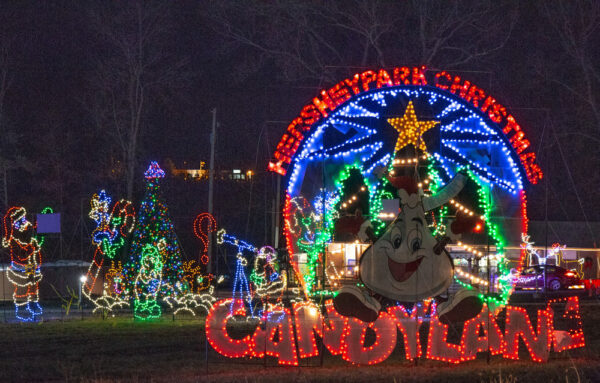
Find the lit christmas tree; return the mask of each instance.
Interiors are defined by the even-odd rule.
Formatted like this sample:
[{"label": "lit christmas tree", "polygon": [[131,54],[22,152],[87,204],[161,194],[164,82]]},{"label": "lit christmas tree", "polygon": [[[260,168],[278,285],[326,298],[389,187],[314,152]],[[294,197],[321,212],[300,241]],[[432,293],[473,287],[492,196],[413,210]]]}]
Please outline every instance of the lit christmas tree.
[{"label": "lit christmas tree", "polygon": [[170,218],[167,207],[161,197],[159,183],[160,179],[166,175],[156,162],[152,162],[145,174],[147,185],[146,193],[139,209],[138,217],[132,237],[132,242],[130,250],[130,256],[124,268],[124,275],[128,283],[125,293],[127,297],[131,298],[135,297],[134,288],[134,282],[140,271],[140,263],[146,246],[158,247],[159,241],[163,241],[161,254],[162,258],[162,283],[158,296],[174,295],[176,283],[183,280],[183,270],[180,247],[175,233],[173,224]]}]

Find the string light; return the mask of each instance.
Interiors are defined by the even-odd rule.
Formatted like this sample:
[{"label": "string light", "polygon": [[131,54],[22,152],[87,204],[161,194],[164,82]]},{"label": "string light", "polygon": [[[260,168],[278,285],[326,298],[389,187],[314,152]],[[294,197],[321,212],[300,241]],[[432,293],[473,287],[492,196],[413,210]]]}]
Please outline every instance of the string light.
[{"label": "string light", "polygon": [[259,315],[268,312],[276,312],[278,308],[283,307],[282,296],[283,298],[283,292],[287,285],[287,281],[286,276],[279,273],[279,266],[277,260],[277,255],[275,249],[269,246],[264,246],[259,251],[254,260],[253,268],[250,279],[254,286],[254,294],[261,300],[262,308],[259,312]]},{"label": "string light", "polygon": [[7,279],[14,285],[13,300],[15,307],[15,316],[19,321],[32,322],[39,320],[43,312],[42,308],[39,303],[39,283],[42,278],[41,267],[41,248],[35,236],[35,226],[26,218],[27,212],[24,207],[10,207],[3,217],[3,230],[2,246],[9,249],[11,262],[6,271]]},{"label": "string light", "polygon": [[557,330],[555,326],[553,328],[553,348],[555,352],[562,352],[571,349],[585,347],[585,340],[582,319],[579,309],[579,299],[576,295],[570,297],[553,299],[548,301],[546,311],[552,310],[552,305],[556,305],[558,303],[565,303],[565,309],[562,318],[574,323],[574,326],[570,326],[567,330]]},{"label": "string light", "polygon": [[528,350],[532,360],[536,362],[542,362],[547,361],[553,337],[553,315],[552,310],[548,309],[544,310],[538,310],[537,327],[537,333],[535,332],[525,309],[519,307],[507,306],[506,311],[505,333],[506,349],[503,355],[504,358],[513,359],[519,359],[518,353],[519,345],[519,337],[523,340]]},{"label": "string light", "polygon": [[140,263],[139,271],[134,283],[135,288],[134,317],[138,319],[146,320],[159,318],[163,311],[157,301],[157,297],[161,287],[163,269],[164,265],[163,260],[165,257],[166,241],[162,237],[155,246],[148,244],[143,248]]},{"label": "string light", "polygon": [[[318,336],[324,346],[332,355],[341,355],[344,360],[357,364],[375,364],[386,360],[391,354],[397,343],[397,329],[403,334],[406,359],[411,360],[421,357],[420,330],[425,318],[430,317],[425,358],[456,364],[475,359],[478,352],[488,352],[492,355],[501,355],[509,359],[518,359],[519,338],[523,340],[532,359],[537,362],[546,361],[552,344],[556,353],[585,346],[578,297],[550,299],[545,310],[538,310],[537,333],[533,329],[529,316],[524,308],[507,306],[505,332],[501,330],[496,317],[486,304],[478,315],[464,323],[459,345],[447,341],[449,327],[439,321],[435,304],[430,300],[415,305],[411,311],[400,305],[390,307],[379,315],[376,321],[369,323],[340,316],[335,310],[330,299],[325,302],[325,316],[313,302],[295,302],[291,309],[276,308],[278,315],[274,321],[269,314],[262,317],[254,332],[239,339],[234,339],[228,334],[227,323],[235,318],[247,316],[247,306],[241,301],[235,302],[231,299],[225,299],[215,303],[207,315],[206,326],[207,339],[213,348],[222,355],[233,358],[274,356],[281,365],[298,365],[298,359],[319,356]],[[571,321],[567,330],[556,330],[554,324],[554,312],[552,307],[564,303],[563,318]],[[374,332],[375,338],[371,345],[366,345],[367,332]],[[232,306],[237,308],[231,313]]]},{"label": "string light", "polygon": [[[307,168],[312,162],[330,160],[334,163],[341,161],[346,164],[333,177],[335,186],[338,192],[350,170],[355,169],[365,177],[365,186],[369,192],[369,218],[372,222],[375,235],[380,235],[387,221],[393,219],[392,214],[380,211],[385,181],[377,180],[374,174],[375,164],[390,156],[377,141],[378,132],[374,132],[369,120],[378,119],[385,114],[371,115],[373,111],[390,104],[384,100],[397,97],[402,94],[409,98],[405,113],[405,122],[412,121],[405,134],[399,132],[400,146],[409,144],[420,147],[424,142],[421,137],[423,129],[419,129],[414,106],[419,98],[425,97],[433,110],[436,121],[446,121],[439,127],[441,143],[450,150],[441,155],[435,152],[433,157],[425,151],[417,157],[386,159],[388,166],[416,165],[421,161],[426,162],[429,173],[419,184],[429,196],[443,186],[443,179],[452,178],[460,169],[465,169],[478,185],[479,208],[487,213],[479,215],[453,197],[450,205],[470,217],[477,216],[482,220],[475,225],[474,232],[481,232],[485,226],[497,249],[500,259],[504,257],[502,237],[497,223],[486,223],[493,209],[490,187],[498,186],[510,193],[519,195],[521,206],[525,203],[522,178],[523,174],[517,150],[507,142],[502,128],[484,119],[474,111],[469,111],[470,106],[462,104],[438,91],[408,86],[401,89],[383,89],[377,92],[379,108],[365,102],[372,101],[372,95],[357,95],[353,99],[353,112],[342,117],[335,111],[315,127],[303,142],[300,152],[291,158],[292,171],[287,191],[290,201],[300,197],[297,193]],[[284,209],[286,238],[290,254],[307,253],[307,271],[299,277],[307,295],[313,294],[316,277],[314,271],[322,256],[322,250],[332,239],[331,232],[335,218],[325,216],[309,220],[307,236],[301,238],[287,232],[299,226],[287,221],[295,218],[291,211]],[[482,294],[481,298],[493,304],[505,304],[511,291],[510,283],[500,279],[499,289],[500,297]],[[443,207],[432,213],[435,223],[432,228],[435,235],[444,234],[446,229],[447,207]],[[333,128],[344,134],[351,132],[347,140],[327,148],[324,144],[324,135]],[[357,194],[344,197],[338,206],[343,209],[352,209],[359,199]],[[499,162],[493,167],[485,164],[480,155],[481,150],[488,150]],[[508,274],[504,260],[498,262],[502,275]],[[484,253],[466,244],[476,257],[483,257]],[[432,164],[446,172],[445,176],[432,172]],[[414,143],[406,137],[412,128]],[[522,208],[522,224],[526,219],[526,210]],[[470,112],[466,115],[455,113],[463,109]],[[294,264],[295,273],[299,272],[298,266]],[[399,120],[392,122],[400,126]],[[424,121],[435,125],[434,121]],[[499,168],[509,170],[499,172]]]},{"label": "string light", "polygon": [[196,218],[193,225],[194,230],[194,234],[201,240],[203,245],[202,250],[202,254],[199,260],[205,265],[208,263],[209,259],[207,252],[208,252],[209,238],[210,233],[215,232],[217,228],[216,220],[211,214],[207,213],[200,213]]},{"label": "string light", "polygon": [[[462,353],[462,361],[474,360],[477,353],[489,351],[491,355],[498,355],[505,352],[506,346],[504,336],[497,323],[493,315],[489,310],[485,303],[483,309],[477,317],[471,319],[464,323],[460,346]],[[483,333],[482,337],[479,333]]]},{"label": "string light", "polygon": [[422,136],[425,132],[439,124],[439,121],[418,121],[417,118],[412,101],[409,101],[403,116],[396,118],[391,118],[386,121],[399,133],[395,147],[395,152],[397,152],[406,146],[412,144],[416,148],[423,151],[427,150],[425,143],[422,138]]},{"label": "string light", "polygon": [[[478,130],[489,134],[491,132],[504,135],[515,154],[512,163],[520,163],[529,181],[535,184],[544,176],[536,162],[534,152],[524,152],[530,145],[513,116],[509,114],[504,106],[477,86],[456,76],[452,76],[445,71],[440,72],[426,71],[425,67],[405,68],[394,68],[391,75],[385,70],[363,72],[336,84],[332,89],[321,91],[321,97],[316,98],[302,109],[299,117],[293,120],[277,146],[273,159],[269,164],[269,169],[283,175],[287,174],[287,166],[291,164],[297,150],[313,136],[305,139],[306,132],[310,132],[313,127],[321,124],[321,119],[330,115],[351,118],[379,118],[383,114],[364,107],[360,102],[364,100],[375,101],[382,108],[387,107],[386,96],[394,97],[401,93],[413,98],[423,93],[428,99],[429,105],[438,105],[442,100],[446,103],[436,118],[441,119],[451,114],[468,108],[473,116],[483,121],[481,112],[498,126],[489,131],[486,127]],[[339,108],[349,98],[353,98],[349,103]],[[422,86],[432,83],[435,89]],[[372,92],[372,87],[380,89]],[[456,96],[461,99],[460,103],[456,100]],[[507,136],[514,133],[511,137]]]},{"label": "string light", "polygon": [[[111,209],[110,204],[112,200],[104,189],[92,196],[89,217],[96,222],[96,227],[92,232],[92,241],[96,246],[93,258],[88,269],[82,292],[90,301],[94,305],[93,312],[100,310],[110,312],[116,307],[124,307],[129,306],[128,302],[119,295],[123,292],[115,285],[122,282],[122,271],[117,272],[114,268],[110,275],[112,282],[105,283],[99,297],[94,297],[97,279],[101,272],[106,258],[113,260],[124,244],[126,238],[131,232],[135,224],[135,211],[130,201],[120,200]],[[117,274],[119,279],[116,283]]]},{"label": "string light", "polygon": [[132,236],[132,241],[129,252],[129,258],[123,267],[124,281],[124,290],[121,296],[124,299],[133,299],[135,287],[134,281],[138,275],[141,267],[140,263],[143,252],[147,245],[156,246],[160,239],[164,239],[164,247],[161,252],[163,267],[161,289],[157,294],[157,299],[163,298],[167,296],[177,296],[181,293],[176,290],[177,283],[183,281],[183,273],[180,246],[166,205],[162,198],[160,188],[160,180],[166,175],[156,162],[152,162],[145,173],[146,183],[146,192],[140,206],[138,216]]}]

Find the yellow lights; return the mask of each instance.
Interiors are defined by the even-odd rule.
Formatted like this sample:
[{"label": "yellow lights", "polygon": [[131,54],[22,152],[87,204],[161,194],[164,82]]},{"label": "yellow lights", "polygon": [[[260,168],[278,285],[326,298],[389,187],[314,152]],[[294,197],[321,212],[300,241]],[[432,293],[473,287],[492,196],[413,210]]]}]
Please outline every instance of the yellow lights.
[{"label": "yellow lights", "polygon": [[[489,282],[485,280],[474,275],[464,271],[458,268],[455,268],[455,273],[459,276],[463,278],[469,279],[472,283],[487,286],[489,286]],[[498,285],[495,286],[498,287]]]},{"label": "yellow lights", "polygon": [[477,250],[471,246],[463,243],[460,240],[459,242],[458,240],[457,245],[461,247],[465,250],[471,253],[476,256],[481,257],[483,257],[483,252]]},{"label": "yellow lights", "polygon": [[[342,208],[346,208],[358,200],[358,198],[357,194],[354,194],[341,204]],[[364,186],[361,186],[360,191],[360,192],[364,192],[368,189]]]},{"label": "yellow lights", "polygon": [[378,214],[377,217],[382,220],[391,220],[395,218],[397,216],[393,213],[388,213],[382,212]]},{"label": "yellow lights", "polygon": [[401,166],[417,164],[419,160],[420,159],[425,160],[430,157],[429,156],[428,154],[425,154],[419,157],[404,159],[394,159],[393,162],[393,166]]},{"label": "yellow lights", "polygon": [[[469,215],[470,216],[474,216],[475,214],[476,213],[467,208],[463,205],[453,199],[452,199],[449,201],[451,205],[455,207],[457,211],[461,211]],[[483,221],[485,221],[485,216],[481,214],[480,219]]]},{"label": "yellow lights", "polygon": [[388,119],[388,123],[395,129],[398,131],[399,135],[396,143],[395,150],[396,152],[410,144],[423,151],[427,150],[425,143],[420,137],[423,133],[439,124],[439,121],[418,121],[417,118],[412,101],[410,101],[407,106],[404,115],[401,117]]}]

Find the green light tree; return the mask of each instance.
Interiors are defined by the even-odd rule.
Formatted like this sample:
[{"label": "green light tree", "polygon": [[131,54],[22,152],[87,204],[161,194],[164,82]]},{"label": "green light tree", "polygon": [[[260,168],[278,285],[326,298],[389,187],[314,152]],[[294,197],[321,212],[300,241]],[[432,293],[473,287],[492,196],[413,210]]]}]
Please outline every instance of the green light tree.
[{"label": "green light tree", "polygon": [[132,237],[132,242],[129,254],[129,258],[124,267],[124,275],[127,281],[127,286],[124,292],[127,297],[132,299],[135,295],[135,280],[140,271],[144,249],[149,245],[158,249],[159,241],[161,242],[162,282],[157,296],[171,296],[175,294],[177,283],[183,280],[183,268],[181,258],[181,251],[169,213],[167,206],[161,197],[159,182],[166,175],[156,162],[152,162],[145,174],[147,182],[147,189],[138,212],[137,222]]}]

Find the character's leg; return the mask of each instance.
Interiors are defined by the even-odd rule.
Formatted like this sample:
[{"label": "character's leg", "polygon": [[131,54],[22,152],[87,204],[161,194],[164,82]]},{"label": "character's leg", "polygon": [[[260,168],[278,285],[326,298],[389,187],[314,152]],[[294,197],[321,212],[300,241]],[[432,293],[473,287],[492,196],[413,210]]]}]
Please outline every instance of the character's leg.
[{"label": "character's leg", "polygon": [[25,321],[31,321],[34,319],[34,315],[30,307],[28,297],[28,285],[21,285],[15,284],[15,290],[14,288],[13,298],[15,306],[15,313],[18,320]]},{"label": "character's leg", "polygon": [[382,305],[371,295],[369,291],[353,285],[341,287],[338,294],[333,301],[335,309],[341,315],[349,317],[355,317],[365,322],[372,322],[376,320]]},{"label": "character's leg", "polygon": [[437,312],[440,322],[446,324],[458,322],[463,322],[476,316],[480,313],[483,306],[483,302],[479,296],[479,290],[463,288],[459,290],[454,294],[449,296],[445,301],[444,298],[436,297],[437,305]]},{"label": "character's leg", "polygon": [[28,285],[27,295],[28,297],[29,305],[30,309],[34,315],[41,315],[42,313],[42,309],[40,305],[39,304],[39,283],[34,283],[36,284],[32,284]]},{"label": "character's leg", "polygon": [[158,318],[162,315],[162,310],[160,306],[157,301],[153,298],[148,300],[148,306],[149,318]]},{"label": "character's leg", "polygon": [[94,254],[93,260],[90,264],[86,277],[86,280],[82,290],[85,295],[89,298],[91,295],[100,272],[101,271],[104,259],[104,255],[102,251],[100,246],[98,246]]},{"label": "character's leg", "polygon": [[134,317],[138,319],[145,319],[148,317],[147,302],[144,300],[136,299],[134,302]]}]

